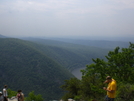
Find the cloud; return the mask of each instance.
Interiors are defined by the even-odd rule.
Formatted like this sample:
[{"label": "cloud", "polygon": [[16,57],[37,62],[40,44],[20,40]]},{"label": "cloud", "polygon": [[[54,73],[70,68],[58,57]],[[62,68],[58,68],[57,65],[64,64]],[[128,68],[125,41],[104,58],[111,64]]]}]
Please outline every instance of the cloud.
[{"label": "cloud", "polygon": [[38,1],[34,1],[22,0],[18,0],[11,2],[11,1],[3,3],[2,5],[1,3],[1,8],[7,8],[12,10],[15,11],[15,10],[22,11],[32,10],[45,11],[53,9],[53,10],[56,9],[63,8],[63,9],[67,6],[68,6],[70,2],[69,1],[67,2],[63,0],[64,1],[59,0],[55,1],[57,0],[51,0],[45,1],[45,0],[42,2]]},{"label": "cloud", "polygon": [[88,0],[55,0],[15,0],[6,2],[0,4],[0,7],[1,13],[4,12],[29,12],[27,11],[32,12],[50,12],[58,16],[59,15],[77,14],[106,14],[104,15],[115,14],[117,12],[116,10],[130,9],[134,9],[134,1],[132,0],[92,0],[94,1]]},{"label": "cloud", "polygon": [[5,32],[20,33],[36,33],[36,35],[39,31],[41,34],[46,33],[60,33],[60,35],[63,33],[79,34],[83,33],[87,34],[91,33],[90,34],[94,33],[94,35],[110,33],[111,35],[115,35],[119,33],[128,33],[126,32],[132,33],[134,30],[133,28],[134,24],[133,19],[134,15],[133,10],[134,12],[134,1],[132,0],[2,0],[2,3],[0,0],[0,14],[1,18],[0,20],[1,24],[0,25],[1,31]]},{"label": "cloud", "polygon": [[134,9],[134,0],[108,0],[109,4],[110,7],[111,5],[114,10],[119,10],[130,9]]}]

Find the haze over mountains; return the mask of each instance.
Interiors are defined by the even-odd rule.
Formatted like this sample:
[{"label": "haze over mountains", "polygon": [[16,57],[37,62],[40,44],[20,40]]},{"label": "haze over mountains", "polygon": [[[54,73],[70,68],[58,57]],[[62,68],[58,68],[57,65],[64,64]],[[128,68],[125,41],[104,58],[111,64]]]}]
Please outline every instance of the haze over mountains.
[{"label": "haze over mountains", "polygon": [[100,41],[91,40],[87,40],[79,39],[81,40],[71,39],[67,39],[47,38],[49,39],[43,38],[11,38],[0,35],[0,70],[1,76],[0,80],[1,82],[0,86],[3,87],[4,83],[5,84],[9,85],[9,89],[10,88],[17,91],[18,89],[22,89],[26,95],[31,91],[35,91],[36,94],[42,94],[45,99],[58,99],[62,96],[63,92],[59,87],[64,83],[64,80],[68,79],[75,76],[70,72],[76,69],[84,67],[88,64],[92,64],[92,58],[99,58],[104,59],[108,52],[118,46],[121,47],[127,47],[129,46],[129,42],[114,41],[106,41],[98,40]]}]

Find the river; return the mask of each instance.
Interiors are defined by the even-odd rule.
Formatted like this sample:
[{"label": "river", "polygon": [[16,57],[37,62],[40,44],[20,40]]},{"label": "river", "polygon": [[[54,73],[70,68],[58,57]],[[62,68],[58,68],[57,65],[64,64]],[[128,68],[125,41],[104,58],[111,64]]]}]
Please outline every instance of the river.
[{"label": "river", "polygon": [[79,68],[75,69],[71,72],[76,78],[81,79],[82,75],[83,74],[79,71],[86,68],[87,67],[85,67],[81,67],[83,68]]}]

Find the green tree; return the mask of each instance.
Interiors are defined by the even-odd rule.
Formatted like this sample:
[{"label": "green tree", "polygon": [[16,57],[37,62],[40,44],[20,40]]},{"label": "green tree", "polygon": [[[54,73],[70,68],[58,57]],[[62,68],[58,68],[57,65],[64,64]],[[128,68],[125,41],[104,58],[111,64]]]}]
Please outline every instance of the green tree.
[{"label": "green tree", "polygon": [[134,85],[130,84],[127,83],[127,84],[120,83],[118,87],[117,94],[116,101],[134,101]]},{"label": "green tree", "polygon": [[116,47],[114,51],[110,51],[108,54],[108,56],[105,56],[107,60],[105,61],[102,59],[96,58],[98,59],[93,59],[94,64],[89,65],[88,64],[86,69],[81,71],[84,77],[85,76],[90,76],[94,74],[96,74],[96,76],[98,79],[99,77],[102,82],[108,74],[109,75],[121,82],[128,83],[133,83],[134,81],[133,77],[134,75],[134,44],[130,43],[130,46],[127,48],[122,48],[121,51],[119,47]]},{"label": "green tree", "polygon": [[130,43],[130,46],[127,48],[122,48],[121,52],[119,49],[121,48],[117,47],[113,52],[109,52],[108,56],[105,57],[108,59],[108,67],[107,74],[111,75],[112,76],[118,80],[118,81],[126,83],[133,83],[134,81],[133,77],[134,75],[134,44]]},{"label": "green tree", "polygon": [[98,100],[96,99],[100,100],[100,96],[101,98],[104,94],[102,88],[103,86],[101,82],[100,84],[100,79],[95,77],[97,76],[95,74],[91,76],[86,76],[82,78],[81,82],[81,86],[80,89],[81,87],[79,94],[80,96],[81,94],[81,99],[83,99],[87,101],[90,99],[94,99]]},{"label": "green tree", "polygon": [[[104,93],[103,90],[101,94],[101,91],[99,88],[101,88],[102,90],[103,82],[104,81],[106,76],[109,75],[111,76],[117,81],[118,85],[118,95],[117,93],[118,98],[117,101],[118,101],[118,99],[124,100],[124,101],[132,99],[133,86],[134,82],[133,75],[134,77],[134,44],[130,43],[130,46],[127,48],[122,48],[121,51],[119,47],[116,47],[114,51],[110,51],[106,57],[107,60],[100,59],[98,58],[93,60],[94,63],[90,65],[87,65],[87,68],[85,70],[81,70],[82,74],[83,74],[83,78],[87,77],[91,78],[90,79],[94,76],[95,83],[96,81],[98,85],[90,81],[90,82],[92,85],[89,90],[92,90],[87,92],[92,92],[96,90],[97,94],[99,94],[97,97],[102,94]],[[124,84],[126,83],[130,83],[130,86]],[[100,95],[97,91],[97,88],[100,91]],[[129,87],[129,90],[127,90],[127,87]],[[96,89],[92,89],[92,88],[96,88]],[[131,96],[130,98],[127,96]],[[83,86],[85,85],[86,87],[85,83]],[[122,93],[123,91],[124,93],[124,94]],[[92,96],[94,95],[92,94],[91,94]],[[81,79],[83,80],[85,79]],[[98,83],[97,81],[98,79]],[[124,90],[123,88],[124,86]],[[99,101],[101,101],[100,99]],[[126,99],[123,99],[124,98]]]},{"label": "green tree", "polygon": [[[104,95],[106,92],[102,89],[104,85],[103,83],[105,79],[105,77],[109,75],[113,77],[117,82],[118,86],[117,97],[116,101],[121,101],[119,100],[126,101],[130,100],[132,101],[133,97],[133,93],[134,91],[133,87],[134,81],[133,76],[134,78],[134,44],[130,43],[130,46],[127,48],[122,48],[121,51],[119,47],[117,47],[113,50],[115,51],[109,51],[108,55],[106,56],[106,60],[101,59],[97,58],[98,59],[92,59],[94,63],[86,66],[86,69],[82,70],[81,69],[82,75],[82,80],[78,81],[81,83],[75,82],[78,80],[74,79],[67,80],[63,88],[68,91],[67,94],[68,95],[74,97],[72,98],[82,99],[88,101],[95,98],[96,99],[100,101],[103,101]],[[75,95],[74,91],[77,91],[77,95]],[[76,88],[77,90],[73,89]],[[127,82],[127,86],[126,84]],[[124,95],[123,93],[124,91]],[[73,83],[74,82],[76,83]],[[74,87],[75,86],[77,87]],[[126,99],[123,99],[124,98]]]},{"label": "green tree", "polygon": [[43,98],[40,94],[36,95],[35,96],[34,91],[33,91],[29,93],[28,96],[27,98],[26,96],[26,101],[43,101]]},{"label": "green tree", "polygon": [[9,88],[8,90],[7,88],[8,96],[10,98],[17,95],[17,92],[12,90]]},{"label": "green tree", "polygon": [[61,86],[62,89],[68,92],[63,96],[64,97],[62,98],[67,100],[69,98],[73,98],[78,95],[78,91],[80,90],[80,80],[76,78],[72,78],[69,80],[65,80],[65,84]]}]

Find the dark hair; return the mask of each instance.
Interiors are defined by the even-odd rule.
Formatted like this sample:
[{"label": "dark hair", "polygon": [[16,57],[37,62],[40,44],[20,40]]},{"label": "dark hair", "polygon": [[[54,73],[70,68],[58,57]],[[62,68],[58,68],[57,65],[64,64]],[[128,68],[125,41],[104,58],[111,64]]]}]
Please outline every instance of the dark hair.
[{"label": "dark hair", "polygon": [[4,85],[5,89],[7,86],[8,85]]},{"label": "dark hair", "polygon": [[23,91],[19,90],[18,89],[18,93]]}]

